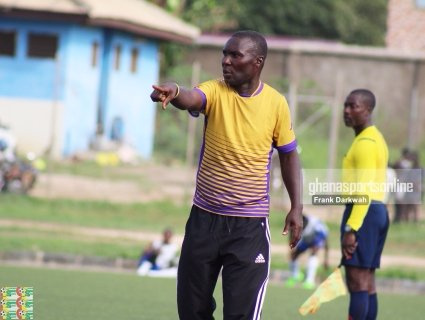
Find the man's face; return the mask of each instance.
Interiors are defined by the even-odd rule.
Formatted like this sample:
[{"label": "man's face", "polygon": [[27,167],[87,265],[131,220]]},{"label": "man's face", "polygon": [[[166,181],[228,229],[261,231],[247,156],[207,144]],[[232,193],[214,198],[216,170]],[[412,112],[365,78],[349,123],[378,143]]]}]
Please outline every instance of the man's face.
[{"label": "man's face", "polygon": [[231,37],[224,46],[223,53],[222,64],[223,78],[227,84],[233,87],[237,87],[249,81],[260,72],[260,64],[257,56],[255,52],[255,45],[250,38],[243,38]]},{"label": "man's face", "polygon": [[346,99],[344,105],[344,109],[343,114],[344,122],[347,127],[357,127],[362,126],[367,123],[370,117],[370,109],[364,102],[361,96],[356,94],[350,94]]}]

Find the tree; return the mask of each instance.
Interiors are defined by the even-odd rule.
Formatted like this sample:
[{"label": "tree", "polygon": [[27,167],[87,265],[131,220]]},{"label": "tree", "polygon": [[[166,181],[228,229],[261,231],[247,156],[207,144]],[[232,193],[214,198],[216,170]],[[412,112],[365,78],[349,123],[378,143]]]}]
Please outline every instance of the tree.
[{"label": "tree", "polygon": [[334,39],[338,37],[337,32],[334,27],[334,0],[321,0],[317,1],[305,0],[266,0],[266,6],[264,2],[250,1],[245,2],[244,9],[239,12],[238,20],[240,29],[250,29],[257,30],[266,34],[274,34],[304,37],[320,37]]},{"label": "tree", "polygon": [[338,31],[338,36],[343,42],[364,45],[383,45],[385,41],[387,10],[388,0],[376,0],[372,1],[366,0],[352,0],[348,2],[342,1],[336,1],[335,27]]},{"label": "tree", "polygon": [[238,21],[240,29],[253,29],[268,34],[276,34],[292,36],[321,38],[339,40],[347,43],[367,45],[383,45],[386,28],[387,0],[353,0],[349,1],[343,0],[267,0],[267,5],[262,2],[249,0],[244,2],[243,10],[239,11]]},{"label": "tree", "polygon": [[183,9],[183,18],[198,26],[202,31],[206,31],[211,33],[229,30],[233,31],[239,29],[238,13],[243,7],[243,5],[237,1],[215,0],[185,0],[185,5]]},{"label": "tree", "polygon": [[319,38],[337,40],[347,43],[366,45],[383,45],[386,28],[387,0],[353,0],[349,1],[343,0],[265,0],[261,1],[253,0],[236,1],[216,0],[168,0],[169,4],[179,1],[179,5],[174,4],[174,8],[179,8],[184,19],[198,26],[205,32],[231,32],[242,29],[251,29],[270,35],[282,35],[311,38]]}]

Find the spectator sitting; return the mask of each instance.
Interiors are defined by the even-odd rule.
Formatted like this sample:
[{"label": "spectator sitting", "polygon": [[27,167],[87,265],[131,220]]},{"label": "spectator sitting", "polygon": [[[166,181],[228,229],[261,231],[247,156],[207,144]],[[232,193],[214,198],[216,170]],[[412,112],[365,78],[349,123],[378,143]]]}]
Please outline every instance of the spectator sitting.
[{"label": "spectator sitting", "polygon": [[140,275],[148,275],[152,271],[169,269],[175,267],[176,267],[178,259],[177,254],[177,245],[171,241],[172,235],[173,235],[171,229],[165,229],[163,232],[163,236],[162,240],[158,240],[151,243],[143,252],[139,261],[138,266],[137,273]]}]

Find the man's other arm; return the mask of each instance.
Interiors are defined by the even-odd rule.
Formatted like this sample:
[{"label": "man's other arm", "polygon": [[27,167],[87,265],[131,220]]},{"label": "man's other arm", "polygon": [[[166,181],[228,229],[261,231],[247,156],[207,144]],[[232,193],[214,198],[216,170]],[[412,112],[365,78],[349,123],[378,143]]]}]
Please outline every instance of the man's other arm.
[{"label": "man's other arm", "polygon": [[303,207],[301,201],[301,173],[299,157],[296,149],[286,153],[279,152],[279,156],[282,178],[289,195],[291,203],[291,207],[285,221],[285,226],[282,234],[287,234],[290,230],[290,247],[294,248],[300,239],[302,232],[302,213]]}]

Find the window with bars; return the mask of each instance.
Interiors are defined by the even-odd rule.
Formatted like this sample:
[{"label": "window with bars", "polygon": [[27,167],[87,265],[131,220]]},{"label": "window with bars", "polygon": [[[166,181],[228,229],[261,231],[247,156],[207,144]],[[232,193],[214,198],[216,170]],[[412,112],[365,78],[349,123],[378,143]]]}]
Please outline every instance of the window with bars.
[{"label": "window with bars", "polygon": [[42,34],[30,33],[28,36],[28,46],[27,53],[28,57],[45,58],[55,58],[58,47],[58,38],[56,35],[46,34]]},{"label": "window with bars", "polygon": [[16,32],[14,31],[4,31],[0,30],[0,56],[15,56],[16,46]]}]

